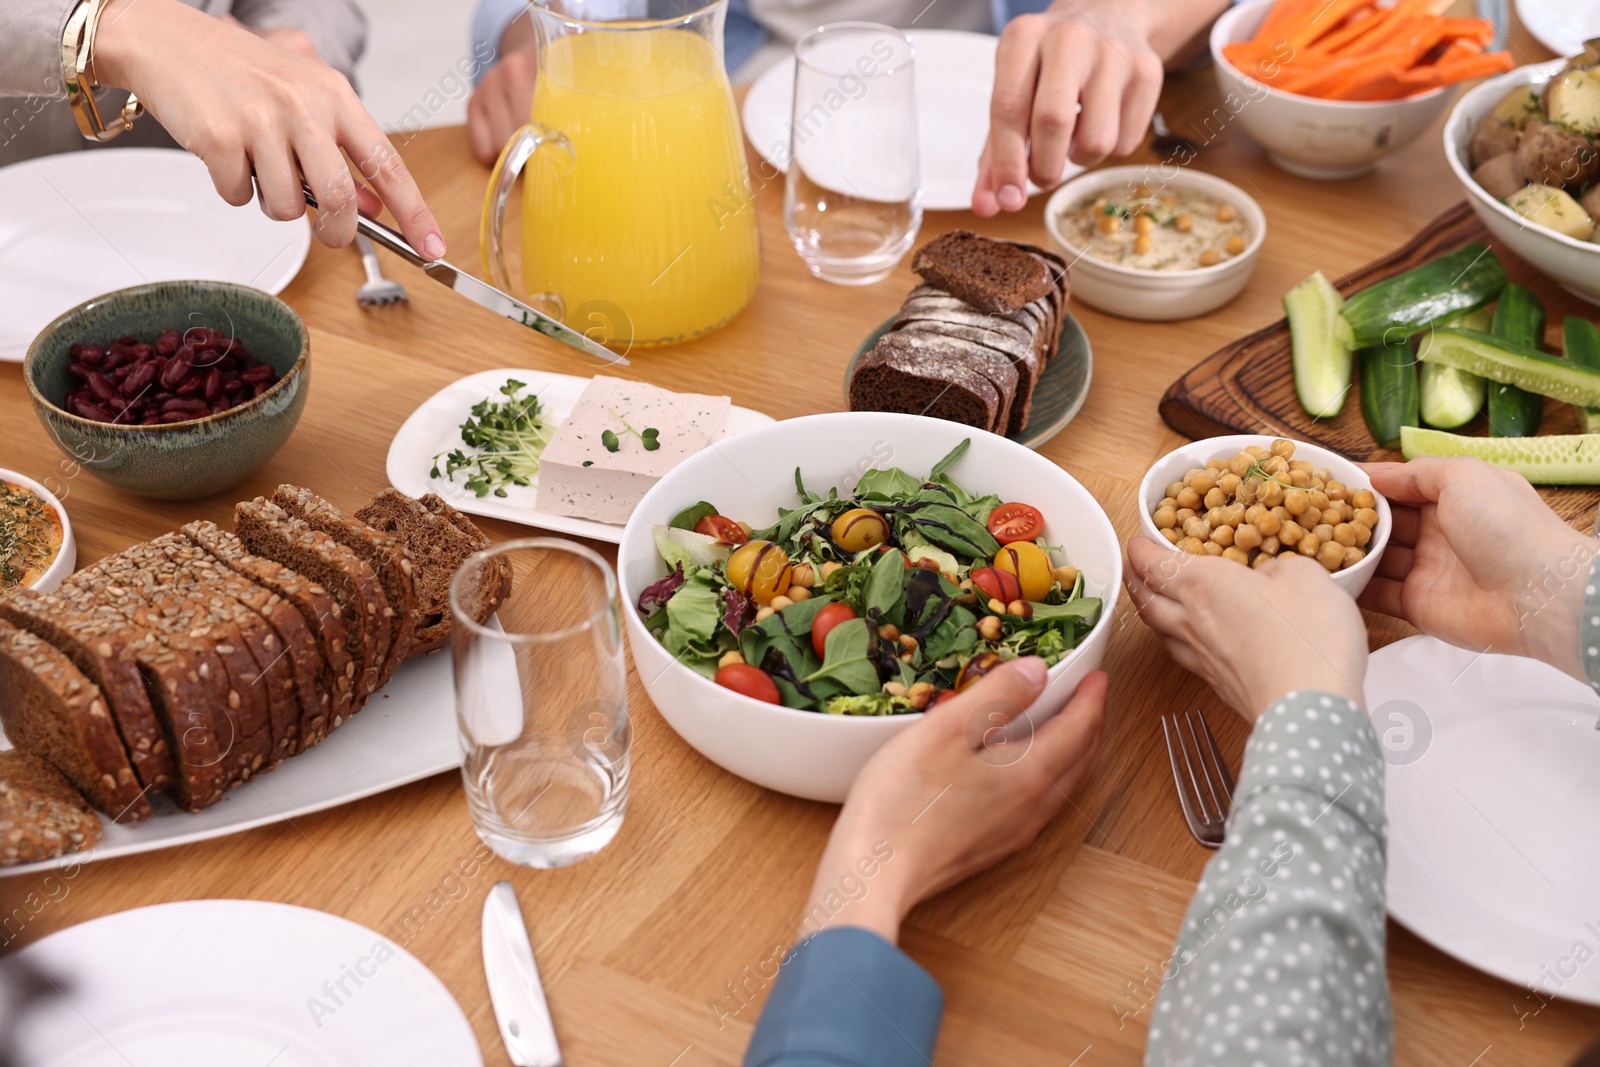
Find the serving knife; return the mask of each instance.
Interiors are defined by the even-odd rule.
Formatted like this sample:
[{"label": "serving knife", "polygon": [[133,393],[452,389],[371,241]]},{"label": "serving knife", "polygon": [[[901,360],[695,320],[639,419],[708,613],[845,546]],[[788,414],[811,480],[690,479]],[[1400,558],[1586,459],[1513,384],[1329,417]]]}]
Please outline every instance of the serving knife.
[{"label": "serving knife", "polygon": [[511,881],[500,881],[486,895],[483,914],[482,937],[485,970],[499,1031],[514,1067],[562,1067],[563,1062],[527,931]]},{"label": "serving knife", "polygon": [[[430,277],[484,308],[580,351],[617,365],[629,365],[629,360],[572,328],[459,269],[444,260],[426,261],[401,234],[387,225],[357,214],[357,231],[421,269]],[[314,193],[306,186],[304,193],[307,204],[313,208],[318,206]]]}]

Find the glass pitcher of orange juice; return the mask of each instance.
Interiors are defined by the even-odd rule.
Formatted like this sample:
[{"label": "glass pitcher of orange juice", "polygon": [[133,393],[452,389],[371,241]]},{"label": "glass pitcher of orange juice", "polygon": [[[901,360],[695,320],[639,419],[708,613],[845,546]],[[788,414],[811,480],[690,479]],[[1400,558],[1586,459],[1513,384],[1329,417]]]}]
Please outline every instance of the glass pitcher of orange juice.
[{"label": "glass pitcher of orange juice", "polygon": [[718,329],[742,309],[754,292],[759,270],[759,241],[738,117],[722,60],[725,0],[552,0],[530,6],[540,53],[530,121],[507,143],[490,178],[481,237],[486,271],[493,283],[510,292],[503,227],[505,210],[518,175],[525,177],[520,249],[523,287],[536,306],[602,343],[615,347],[665,345]]}]

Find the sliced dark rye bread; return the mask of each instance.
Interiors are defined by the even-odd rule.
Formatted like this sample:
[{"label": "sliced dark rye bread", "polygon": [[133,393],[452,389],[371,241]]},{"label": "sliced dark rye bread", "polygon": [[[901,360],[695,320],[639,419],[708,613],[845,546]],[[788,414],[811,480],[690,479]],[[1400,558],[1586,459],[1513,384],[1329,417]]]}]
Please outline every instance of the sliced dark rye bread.
[{"label": "sliced dark rye bread", "polygon": [[[916,336],[942,337],[964,345],[961,358],[984,374],[1010,400],[1002,414],[1004,427],[995,431],[1014,435],[1026,428],[1030,417],[1034,391],[1041,371],[1037,353],[1030,347],[1024,347],[977,327],[948,323],[935,320],[911,320],[896,329],[895,333]],[[1004,364],[1005,372],[998,371],[998,364]]]},{"label": "sliced dark rye bread", "polygon": [[209,717],[195,718],[188,730],[215,730],[219,752],[230,787],[248,780],[265,763],[271,752],[270,727],[265,692],[256,684],[260,671],[236,626],[212,617],[210,607],[194,598],[171,591],[124,556],[114,555],[72,575],[61,587],[62,594],[71,589],[112,599],[135,624],[150,630],[167,646],[183,652],[203,666],[202,679],[208,683]]},{"label": "sliced dark rye bread", "polygon": [[282,597],[297,611],[308,634],[317,643],[317,664],[321,674],[317,687],[322,702],[302,710],[300,730],[300,751],[319,743],[352,713],[357,670],[348,646],[344,620],[336,600],[325,588],[303,575],[268,558],[250,553],[235,534],[206,521],[187,524],[180,532],[222,564],[244,578]]},{"label": "sliced dark rye bread", "polygon": [[970,231],[956,230],[941,236],[915,251],[911,268],[927,281],[981,310],[992,313],[1011,312],[1045,296],[1055,288],[1055,282],[1042,260],[1014,244],[986,237]]},{"label": "sliced dark rye bread", "polygon": [[235,532],[249,552],[276,561],[317,583],[335,598],[343,618],[348,648],[357,671],[351,711],[358,710],[380,685],[388,631],[387,602],[374,570],[349,549],[262,497],[235,505]]},{"label": "sliced dark rye bread", "polygon": [[[220,743],[226,727],[218,727],[212,710],[218,706],[213,680],[223,672],[212,656],[194,657],[163,642],[152,630],[134,623],[110,591],[86,592],[64,584],[50,600],[82,615],[84,626],[103,635],[121,637],[124,649],[138,665],[150,703],[159,720],[176,768],[167,791],[184,810],[197,811],[221,799],[231,775]],[[120,590],[121,599],[138,600],[130,591]]]},{"label": "sliced dark rye bread", "polygon": [[[485,622],[511,594],[513,577],[510,560],[503,555],[497,557],[483,569],[483,590],[470,600],[476,605],[472,616],[479,622]],[[478,544],[480,550],[489,548],[493,542],[470,519],[436,494],[428,493],[419,498],[419,502],[430,511],[449,521]]]},{"label": "sliced dark rye bread", "polygon": [[386,684],[410,652],[418,622],[413,563],[405,546],[401,541],[348,515],[309,489],[281,484],[274,492],[273,503],[350,549],[373,569],[381,584],[389,609],[389,643],[383,664],[380,686]]},{"label": "sliced dark rye bread", "polygon": [[44,760],[61,772],[94,807],[121,823],[149,818],[152,812],[144,791],[137,780],[103,694],[61,651],[29,632],[0,621],[0,724],[14,747]]},{"label": "sliced dark rye bread", "polygon": [[[279,596],[237,575],[181,533],[168,533],[146,543],[147,555],[159,554],[171,570],[171,587],[199,597],[238,625],[262,673],[259,685],[266,687],[272,743],[269,767],[298,752],[303,711],[326,707],[326,694],[318,690],[320,656],[297,611]],[[159,567],[160,561],[152,560],[148,566]]]},{"label": "sliced dark rye bread", "polygon": [[174,778],[175,768],[172,753],[147,693],[145,680],[128,644],[134,639],[130,634],[97,626],[82,612],[54,596],[20,588],[0,598],[0,619],[29,631],[63,651],[80,671],[100,688],[106,698],[138,781],[152,793],[164,791]]},{"label": "sliced dark rye bread", "polygon": [[18,749],[0,751],[0,867],[51,859],[64,854],[92,848],[100,841],[102,830],[100,820],[78,791],[50,763]]},{"label": "sliced dark rye bread", "polygon": [[896,331],[884,335],[858,362],[849,384],[851,410],[887,411],[930,416],[985,429],[994,429],[1001,407],[1001,398],[987,378],[961,361],[951,349],[966,343],[939,338],[924,338]]},{"label": "sliced dark rye bread", "polygon": [[[467,557],[488,546],[488,540],[468,522],[466,529],[451,518],[429,509],[424,503],[392,489],[385,489],[354,514],[355,518],[401,542],[406,548],[412,561],[417,610],[412,656],[442,648],[450,642],[452,623],[449,596],[451,582]],[[482,622],[490,616],[506,594],[503,585],[509,585],[509,564],[498,556],[485,572],[474,571],[481,579],[469,597],[470,611],[475,621]],[[436,495],[437,504],[449,508]]]}]

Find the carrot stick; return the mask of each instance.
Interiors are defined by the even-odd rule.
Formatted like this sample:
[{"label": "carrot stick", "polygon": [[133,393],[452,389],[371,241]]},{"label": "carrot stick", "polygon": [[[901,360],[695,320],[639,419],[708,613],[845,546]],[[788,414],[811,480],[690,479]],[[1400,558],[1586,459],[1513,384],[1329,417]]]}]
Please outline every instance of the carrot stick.
[{"label": "carrot stick", "polygon": [[1471,56],[1446,64],[1435,64],[1414,68],[1401,74],[1400,79],[1410,87],[1413,94],[1439,87],[1511,70],[1514,65],[1509,54],[1504,52],[1497,52]]},{"label": "carrot stick", "polygon": [[1457,17],[1440,19],[1442,35],[1446,39],[1476,42],[1482,49],[1492,43],[1494,36],[1494,26],[1486,19]]},{"label": "carrot stick", "polygon": [[1375,34],[1381,34],[1386,26],[1403,15],[1392,7],[1374,9],[1374,13],[1362,20],[1350,22],[1317,42],[1316,50],[1332,55],[1348,54],[1364,46],[1365,42]]},{"label": "carrot stick", "polygon": [[1397,48],[1337,61],[1307,72],[1301,76],[1284,79],[1277,87],[1285,91],[1308,96],[1320,96],[1357,78],[1365,78],[1406,66],[1407,50]]},{"label": "carrot stick", "polygon": [[1372,5],[1376,0],[1324,0],[1315,12],[1287,36],[1288,43],[1296,49],[1312,47],[1318,39],[1337,29],[1344,20],[1354,12]]},{"label": "carrot stick", "polygon": [[1314,0],[1277,0],[1257,30],[1253,41],[1259,44],[1272,44],[1272,35],[1276,34],[1280,25],[1292,16],[1297,9],[1305,6]]}]

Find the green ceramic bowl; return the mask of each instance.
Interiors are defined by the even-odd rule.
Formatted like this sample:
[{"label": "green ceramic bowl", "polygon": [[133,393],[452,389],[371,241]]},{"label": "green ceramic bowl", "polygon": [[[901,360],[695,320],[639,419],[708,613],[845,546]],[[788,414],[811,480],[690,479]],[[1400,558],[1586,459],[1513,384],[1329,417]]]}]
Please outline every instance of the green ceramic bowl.
[{"label": "green ceramic bowl", "polygon": [[[153,500],[185,500],[207,496],[236,485],[275,454],[292,433],[304,407],[310,384],[309,334],[302,320],[286,303],[264,292],[237,284],[206,281],[170,281],[135,286],[95,298],[59,316],[32,342],[24,362],[24,376],[35,411],[67,458],[116,487]],[[217,415],[157,427],[100,423],[68,412],[61,406],[72,383],[68,373],[71,346],[76,343],[105,344],[124,335],[151,342],[163,328],[183,329],[195,326],[209,327],[240,339],[254,357],[274,367],[280,379],[260,396]]]}]

